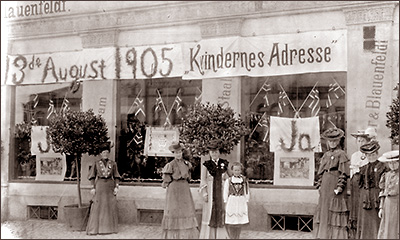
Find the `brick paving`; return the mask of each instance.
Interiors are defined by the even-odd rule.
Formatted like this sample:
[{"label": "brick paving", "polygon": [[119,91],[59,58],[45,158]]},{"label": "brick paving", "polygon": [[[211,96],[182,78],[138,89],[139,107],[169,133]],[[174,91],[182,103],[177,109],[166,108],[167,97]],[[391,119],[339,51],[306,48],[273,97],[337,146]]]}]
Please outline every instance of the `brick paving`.
[{"label": "brick paving", "polygon": [[[89,236],[84,232],[67,230],[66,225],[63,223],[58,222],[54,220],[34,220],[30,219],[25,221],[6,221],[1,224],[1,239],[156,239],[161,237],[161,229],[159,225],[155,226],[147,225],[137,225],[119,224],[119,232],[115,234]],[[301,232],[289,230],[283,231],[273,230],[268,232],[262,231],[253,231],[243,230],[241,236],[242,239],[309,239],[313,238],[312,233],[308,232]]]}]

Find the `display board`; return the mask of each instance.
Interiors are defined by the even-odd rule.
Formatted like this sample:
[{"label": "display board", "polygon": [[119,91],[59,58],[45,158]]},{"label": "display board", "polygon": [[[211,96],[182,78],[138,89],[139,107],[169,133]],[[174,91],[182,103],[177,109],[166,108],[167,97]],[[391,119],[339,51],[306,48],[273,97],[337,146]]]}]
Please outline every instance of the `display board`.
[{"label": "display board", "polygon": [[296,151],[288,152],[280,151],[275,152],[274,169],[274,185],[281,185],[304,186],[313,186],[314,180],[314,171],[315,167],[314,160],[314,152],[310,151],[305,152]]},{"label": "display board", "polygon": [[161,127],[146,127],[146,133],[144,150],[144,154],[148,156],[156,156],[173,157],[173,153],[167,148],[172,144],[173,141],[179,141],[179,133],[178,129],[172,128],[172,129]]}]

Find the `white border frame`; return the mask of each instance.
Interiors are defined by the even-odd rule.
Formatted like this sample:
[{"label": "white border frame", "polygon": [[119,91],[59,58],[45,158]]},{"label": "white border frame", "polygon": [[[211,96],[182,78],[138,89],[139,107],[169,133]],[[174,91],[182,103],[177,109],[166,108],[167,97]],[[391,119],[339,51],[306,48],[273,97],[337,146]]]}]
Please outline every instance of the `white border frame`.
[{"label": "white border frame", "polygon": [[174,155],[168,148],[172,143],[174,141],[179,141],[179,130],[175,128],[170,129],[166,129],[163,127],[146,127],[146,133],[144,151],[144,155],[151,156],[173,157]]},{"label": "white border frame", "polygon": [[[276,185],[300,186],[314,186],[314,175],[315,167],[314,152],[310,151],[306,151],[302,152],[298,151],[287,152],[281,151],[276,151],[274,159],[274,177],[273,184]],[[308,170],[309,170],[307,178],[281,178],[281,158],[299,158],[304,157],[309,159]]]},{"label": "white border frame", "polygon": [[[65,155],[58,153],[51,153],[45,154],[47,153],[43,154],[37,154],[36,157],[36,176],[35,180],[57,181],[64,181],[65,176],[67,167]],[[62,166],[61,174],[54,174],[56,175],[48,174],[42,174],[41,171],[41,161],[45,160],[46,159],[54,159],[56,158],[60,158],[61,162],[61,168]]]}]

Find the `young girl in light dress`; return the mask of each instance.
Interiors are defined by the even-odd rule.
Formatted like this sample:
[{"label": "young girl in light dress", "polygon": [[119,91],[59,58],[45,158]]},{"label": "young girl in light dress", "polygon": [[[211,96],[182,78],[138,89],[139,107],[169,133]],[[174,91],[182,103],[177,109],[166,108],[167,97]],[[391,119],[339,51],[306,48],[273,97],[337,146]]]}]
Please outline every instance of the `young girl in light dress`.
[{"label": "young girl in light dress", "polygon": [[224,195],[223,193],[224,200],[226,213],[225,218],[225,223],[227,227],[228,233],[231,239],[239,239],[242,226],[245,224],[249,223],[248,212],[248,203],[250,195],[249,190],[249,185],[247,179],[241,174],[243,167],[240,162],[233,162],[231,168],[233,175],[226,180],[224,186]]}]

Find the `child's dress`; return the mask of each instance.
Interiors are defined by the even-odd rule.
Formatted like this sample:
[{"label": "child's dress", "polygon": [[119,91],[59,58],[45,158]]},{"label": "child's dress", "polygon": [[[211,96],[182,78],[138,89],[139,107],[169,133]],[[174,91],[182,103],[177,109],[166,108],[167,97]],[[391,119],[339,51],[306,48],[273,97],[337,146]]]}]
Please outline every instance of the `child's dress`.
[{"label": "child's dress", "polygon": [[380,197],[380,206],[383,210],[383,216],[382,216],[378,233],[378,239],[399,239],[399,170],[392,170],[383,174],[380,181],[379,186],[381,190]]},{"label": "child's dress", "polygon": [[226,204],[226,208],[225,223],[234,225],[243,224],[249,223],[248,212],[248,208],[247,204],[250,196],[249,191],[248,180],[242,175],[238,177],[233,176],[228,178],[225,182],[224,187],[224,192],[223,197]]}]

